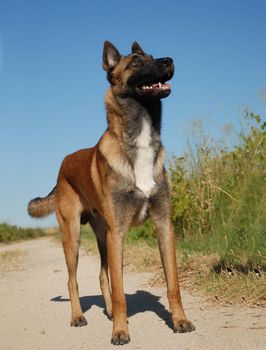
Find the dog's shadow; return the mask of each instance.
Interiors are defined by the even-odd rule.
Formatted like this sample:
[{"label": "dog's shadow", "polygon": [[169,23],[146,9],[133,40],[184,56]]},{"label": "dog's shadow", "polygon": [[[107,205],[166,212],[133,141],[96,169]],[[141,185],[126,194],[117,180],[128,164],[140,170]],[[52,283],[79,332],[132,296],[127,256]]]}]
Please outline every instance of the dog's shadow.
[{"label": "dog's shadow", "polygon": [[[157,316],[163,320],[168,327],[172,329],[172,325],[170,313],[160,301],[161,298],[146,291],[139,290],[134,294],[126,294],[127,306],[127,312],[128,318],[136,314],[141,313],[148,311],[154,312]],[[103,313],[105,306],[104,301],[102,295],[95,295],[91,296],[86,296],[80,297],[80,301],[82,309],[84,313],[90,309],[94,305],[95,305],[103,309]],[[63,298],[62,296],[58,296],[51,299],[51,301],[58,302],[66,302],[71,301],[67,298]]]}]

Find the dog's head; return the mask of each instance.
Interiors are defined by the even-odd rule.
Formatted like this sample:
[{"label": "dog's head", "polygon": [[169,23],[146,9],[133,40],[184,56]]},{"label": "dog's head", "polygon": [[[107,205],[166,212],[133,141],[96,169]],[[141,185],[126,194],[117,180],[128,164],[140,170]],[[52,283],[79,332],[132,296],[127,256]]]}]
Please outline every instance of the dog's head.
[{"label": "dog's head", "polygon": [[131,55],[122,56],[116,48],[110,42],[106,41],[104,44],[103,53],[103,68],[107,73],[107,78],[110,83],[114,93],[120,95],[127,95],[142,98],[162,98],[166,97],[170,94],[171,90],[170,84],[168,82],[172,77],[174,73],[174,66],[172,58],[167,57],[155,59],[152,56],[145,53],[137,42],[132,43]]}]

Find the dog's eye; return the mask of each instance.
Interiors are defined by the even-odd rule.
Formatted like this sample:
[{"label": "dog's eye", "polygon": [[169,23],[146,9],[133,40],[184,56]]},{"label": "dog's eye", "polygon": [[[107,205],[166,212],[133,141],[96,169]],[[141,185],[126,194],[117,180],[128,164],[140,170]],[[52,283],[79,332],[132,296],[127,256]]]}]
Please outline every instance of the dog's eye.
[{"label": "dog's eye", "polygon": [[139,62],[135,60],[131,62],[131,66],[134,67],[138,66]]}]

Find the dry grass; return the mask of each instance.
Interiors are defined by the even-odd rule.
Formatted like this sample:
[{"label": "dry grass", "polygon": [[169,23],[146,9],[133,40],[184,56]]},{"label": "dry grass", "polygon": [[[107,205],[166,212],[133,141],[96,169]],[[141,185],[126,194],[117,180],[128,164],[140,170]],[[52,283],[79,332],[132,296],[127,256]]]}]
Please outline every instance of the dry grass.
[{"label": "dry grass", "polygon": [[221,268],[219,265],[219,256],[214,254],[212,255],[206,255],[198,253],[188,258],[182,259],[180,267],[182,284],[185,288],[207,297],[208,300],[224,304],[247,304],[266,306],[266,276],[265,271],[256,269],[253,271],[241,271],[229,267]]},{"label": "dry grass", "polygon": [[255,273],[244,274],[236,271],[229,273],[225,272],[218,274],[213,273],[208,275],[208,278],[199,275],[196,279],[201,285],[204,278],[204,286],[207,296],[212,300],[216,301],[216,302],[233,304],[235,303],[242,304],[246,304],[262,306],[266,307],[266,278],[265,273],[259,275]]},{"label": "dry grass", "polygon": [[[219,257],[215,254],[207,256],[202,254],[196,254],[188,258],[180,255],[178,258],[178,268],[181,287],[188,291],[202,296],[213,302],[224,304],[237,304],[266,306],[266,274],[262,271],[243,273],[236,270],[222,270],[218,273],[214,272],[214,268],[218,265]],[[148,282],[150,286],[159,285],[164,285],[165,281],[162,269],[158,250],[143,243],[140,245],[125,245],[125,267],[133,271],[137,271],[154,272],[152,279]]]},{"label": "dry grass", "polygon": [[[220,260],[218,253],[209,254],[198,252],[187,254],[181,251],[177,255],[178,268],[181,288],[185,289],[194,294],[200,295],[213,302],[224,304],[234,304],[257,305],[266,306],[266,276],[265,271],[247,271],[241,272],[232,268],[219,266]],[[124,245],[124,266],[126,271],[143,272],[153,272],[153,277],[149,280],[149,285],[163,285],[165,282],[158,247],[147,244],[143,239],[137,242],[127,239]],[[83,228],[82,233],[82,244],[85,250],[93,254],[99,255],[96,241],[94,235],[89,228]]]},{"label": "dry grass", "polygon": [[23,268],[24,263],[26,254],[24,251],[16,250],[11,250],[9,251],[5,251],[0,253],[0,271],[2,272],[6,272],[16,270],[22,270]]},{"label": "dry grass", "polygon": [[141,271],[157,273],[162,270],[161,266],[160,255],[158,249],[149,246],[145,243],[143,241],[140,245],[135,245],[128,243],[125,244],[124,255],[124,267],[130,271],[143,272]]}]

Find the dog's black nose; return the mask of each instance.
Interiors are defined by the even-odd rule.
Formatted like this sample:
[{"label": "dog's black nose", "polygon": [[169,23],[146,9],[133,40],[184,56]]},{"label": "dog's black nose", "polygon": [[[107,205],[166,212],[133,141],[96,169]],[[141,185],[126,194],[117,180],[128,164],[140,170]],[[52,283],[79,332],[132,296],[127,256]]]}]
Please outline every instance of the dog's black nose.
[{"label": "dog's black nose", "polygon": [[164,57],[166,58],[162,58],[162,63],[167,66],[171,66],[169,65],[173,64],[173,60],[169,57]]}]

